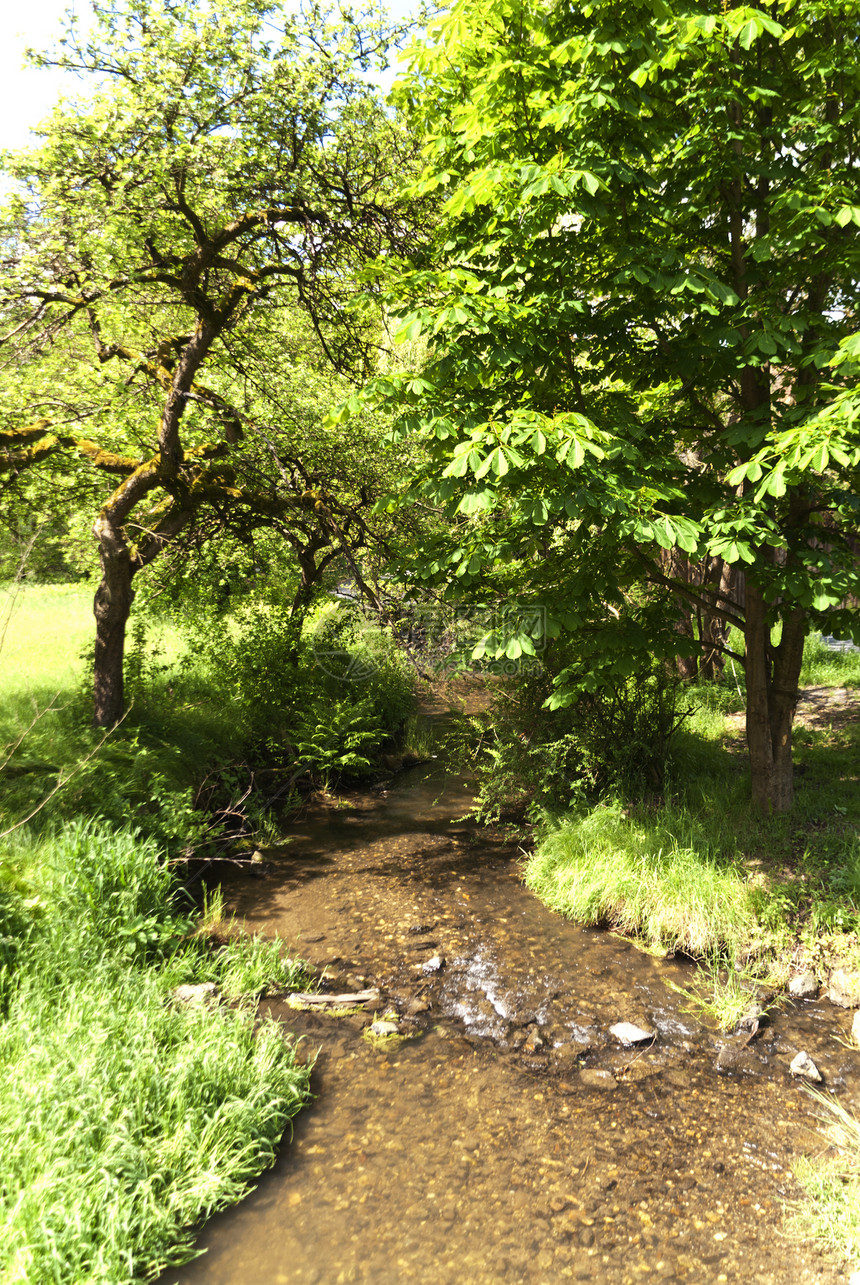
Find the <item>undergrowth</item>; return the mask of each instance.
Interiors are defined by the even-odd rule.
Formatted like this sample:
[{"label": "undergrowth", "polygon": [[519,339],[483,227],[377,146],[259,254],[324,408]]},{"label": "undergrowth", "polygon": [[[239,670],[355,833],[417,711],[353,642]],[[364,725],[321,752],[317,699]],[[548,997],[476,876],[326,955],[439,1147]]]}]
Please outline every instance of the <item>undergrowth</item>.
[{"label": "undergrowth", "polygon": [[248,598],[227,620],[212,617],[189,645],[178,626],[157,619],[136,621],[130,629],[126,668],[128,710],[121,724],[108,734],[92,730],[88,665],[72,661],[49,623],[59,601],[63,604],[63,627],[76,644],[92,629],[89,593],[67,585],[58,597],[49,585],[17,588],[11,604],[0,685],[0,832],[31,814],[34,826],[52,826],[85,814],[121,827],[128,820],[174,855],[205,854],[231,830],[250,835],[266,825],[266,808],[294,803],[296,782],[330,786],[375,775],[383,752],[390,749],[414,703],[413,674],[387,634],[364,620],[358,610],[329,602],[310,616],[298,642],[282,603]]}]

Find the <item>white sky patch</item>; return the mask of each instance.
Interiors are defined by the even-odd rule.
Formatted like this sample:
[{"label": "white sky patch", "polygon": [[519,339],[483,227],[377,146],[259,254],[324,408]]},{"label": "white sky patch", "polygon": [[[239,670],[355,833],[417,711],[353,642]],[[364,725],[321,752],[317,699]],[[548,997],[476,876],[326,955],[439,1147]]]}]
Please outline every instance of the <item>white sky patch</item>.
[{"label": "white sky patch", "polygon": [[[44,50],[57,43],[61,34],[63,16],[70,7],[69,0],[8,0],[0,6],[0,149],[14,149],[27,146],[34,141],[30,131],[48,116],[60,96],[75,96],[81,93],[82,83],[76,76],[54,70],[25,66],[25,48]],[[75,7],[83,26],[89,25],[89,5],[80,3]]]},{"label": "white sky patch", "polygon": [[[91,9],[85,0],[6,0],[0,0],[0,151],[28,146],[35,141],[31,131],[47,118],[60,97],[79,97],[84,91],[85,82],[73,75],[52,69],[41,69],[25,65],[25,49],[45,50],[56,44],[61,36],[64,15],[70,8],[75,11],[79,25],[84,29],[91,23]],[[387,8],[393,18],[402,18],[415,10],[414,0],[389,0]],[[368,79],[378,84],[387,93],[397,71],[393,66],[388,72],[369,75]]]}]

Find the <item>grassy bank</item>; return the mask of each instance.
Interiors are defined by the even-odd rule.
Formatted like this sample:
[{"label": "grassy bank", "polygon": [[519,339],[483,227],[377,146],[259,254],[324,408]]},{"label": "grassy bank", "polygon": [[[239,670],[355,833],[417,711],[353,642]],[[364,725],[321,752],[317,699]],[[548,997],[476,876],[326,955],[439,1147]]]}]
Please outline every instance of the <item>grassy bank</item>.
[{"label": "grassy bank", "polygon": [[[93,643],[91,588],[27,584],[0,592],[0,1049],[5,1071],[0,1088],[0,1282],[119,1285],[144,1279],[189,1257],[199,1224],[215,1210],[237,1200],[268,1164],[290,1119],[307,1099],[308,1071],[279,1027],[255,1019],[256,1000],[264,989],[305,989],[312,983],[279,946],[219,927],[211,941],[175,882],[186,856],[209,856],[269,821],[255,784],[264,775],[266,794],[290,801],[281,784],[304,774],[327,785],[345,773],[373,771],[374,756],[403,719],[411,702],[411,679],[387,638],[328,606],[314,620],[297,661],[285,642],[284,613],[276,601],[244,601],[226,621],[212,620],[189,633],[157,621],[129,630],[126,671],[129,712],[110,735],[91,730],[86,653]],[[184,984],[212,983],[218,1000],[197,1007],[181,1002],[175,990]]]},{"label": "grassy bank", "polygon": [[[624,803],[614,800],[545,813],[538,826],[536,846],[524,872],[527,883],[553,910],[587,924],[601,924],[642,940],[648,948],[685,952],[707,961],[729,964],[771,984],[801,965],[824,970],[833,959],[860,961],[860,794],[857,789],[860,719],[842,699],[831,704],[823,690],[795,727],[796,807],[790,816],[764,818],[750,806],[742,723],[736,711],[741,697],[728,686],[692,693],[697,708],[675,739],[663,798]],[[804,674],[808,686],[842,689],[860,686],[860,656],[828,653],[815,640],[808,643]]]},{"label": "grassy bank", "polygon": [[553,910],[586,925],[608,925],[625,935],[637,937],[652,951],[681,951],[705,957],[719,944],[737,954],[752,945],[759,931],[757,890],[746,880],[739,860],[705,829],[701,819],[683,807],[664,808],[658,816],[634,815],[617,802],[608,802],[579,815],[548,822],[536,850],[526,868],[525,883]]},{"label": "grassy bank", "polygon": [[[283,958],[278,945],[239,938],[217,952],[203,936],[192,935],[188,907],[175,898],[174,880],[152,840],[79,822],[50,837],[20,837],[0,847],[0,911],[3,933],[0,1114],[0,1152],[2,1156],[0,1278],[3,1282],[86,1282],[123,1285],[190,1258],[194,1226],[211,1212],[238,1199],[273,1157],[286,1124],[307,1098],[308,1068],[296,1064],[295,1048],[272,1022],[254,1025],[251,1002],[262,986],[289,988],[306,982],[297,962]],[[221,999],[210,1005],[185,1005],[174,995],[177,985],[213,981]]]}]

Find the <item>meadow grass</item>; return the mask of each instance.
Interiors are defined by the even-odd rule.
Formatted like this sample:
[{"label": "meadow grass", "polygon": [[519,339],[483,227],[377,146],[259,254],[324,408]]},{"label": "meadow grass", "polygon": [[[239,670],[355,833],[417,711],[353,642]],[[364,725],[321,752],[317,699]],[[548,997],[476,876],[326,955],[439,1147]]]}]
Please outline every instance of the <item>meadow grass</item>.
[{"label": "meadow grass", "polygon": [[174,852],[188,850],[206,838],[206,818],[194,808],[194,793],[208,769],[230,762],[243,748],[220,693],[199,667],[185,661],[189,649],[179,633],[166,625],[144,635],[132,628],[127,649],[128,713],[119,727],[108,734],[92,729],[87,656],[93,643],[92,591],[78,585],[6,585],[0,593],[0,833],[33,813],[33,824],[51,826],[80,815],[100,818],[119,826],[130,820]]},{"label": "meadow grass", "polygon": [[195,1226],[215,1210],[240,1198],[254,1178],[273,1161],[283,1130],[307,1099],[308,1067],[297,1064],[295,1047],[273,1022],[255,1022],[249,1005],[183,1006],[172,994],[179,983],[214,980],[224,996],[256,995],[263,987],[306,987],[309,981],[298,962],[284,956],[278,943],[233,936],[227,949],[213,951],[204,937],[193,935],[191,908],[182,902],[154,842],[80,821],[55,836],[17,835],[0,848],[0,909],[5,937],[16,944],[3,960],[0,1052],[5,1072],[0,1085],[0,1222],[0,1282],[125,1285],[192,1257]]},{"label": "meadow grass", "polygon": [[92,640],[94,629],[92,609],[93,589],[78,584],[38,585],[7,583],[0,586],[0,642],[2,649],[4,702],[12,698],[43,701],[58,692],[68,691],[81,681],[84,667],[82,651]]}]

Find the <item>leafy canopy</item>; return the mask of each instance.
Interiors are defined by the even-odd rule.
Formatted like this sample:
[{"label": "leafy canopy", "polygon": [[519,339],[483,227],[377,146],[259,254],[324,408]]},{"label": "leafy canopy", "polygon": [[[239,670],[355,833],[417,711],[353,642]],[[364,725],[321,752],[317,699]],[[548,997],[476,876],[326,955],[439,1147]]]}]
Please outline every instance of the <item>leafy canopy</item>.
[{"label": "leafy canopy", "polygon": [[[630,668],[632,648],[676,650],[678,638],[627,618],[623,644],[612,646],[625,596],[635,584],[686,590],[666,569],[667,553],[740,567],[767,601],[767,628],[795,613],[836,633],[856,627],[843,603],[858,581],[851,539],[859,515],[855,297],[860,269],[857,174],[860,115],[860,22],[854,0],[785,0],[769,9],[657,0],[549,4],[541,0],[460,0],[415,47],[396,97],[425,135],[426,169],[415,191],[446,196],[438,264],[418,260],[390,286],[390,304],[401,315],[401,339],[426,337],[430,356],[424,370],[378,382],[367,392],[399,406],[402,432],[423,437],[433,463],[414,488],[450,514],[449,541],[427,555],[424,571],[470,594],[519,593],[547,603],[551,629],[578,628],[591,661]],[[699,591],[741,629],[747,628],[742,605]],[[529,651],[526,634],[512,644]]]}]

